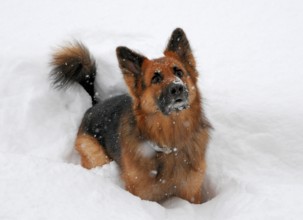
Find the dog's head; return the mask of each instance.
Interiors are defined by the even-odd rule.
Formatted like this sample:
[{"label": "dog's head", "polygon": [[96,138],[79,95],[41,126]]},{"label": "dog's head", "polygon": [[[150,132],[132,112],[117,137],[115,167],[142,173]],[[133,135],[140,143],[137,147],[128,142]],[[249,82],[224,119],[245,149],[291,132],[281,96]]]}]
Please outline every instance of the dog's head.
[{"label": "dog's head", "polygon": [[120,67],[124,76],[125,81],[134,100],[135,108],[138,108],[146,113],[155,113],[160,112],[166,115],[179,112],[190,107],[196,98],[198,93],[196,83],[198,74],[195,67],[195,61],[187,38],[182,29],[178,28],[172,32],[172,34],[164,53],[164,57],[150,60],[144,56],[133,51],[125,47],[118,47],[116,51]]}]

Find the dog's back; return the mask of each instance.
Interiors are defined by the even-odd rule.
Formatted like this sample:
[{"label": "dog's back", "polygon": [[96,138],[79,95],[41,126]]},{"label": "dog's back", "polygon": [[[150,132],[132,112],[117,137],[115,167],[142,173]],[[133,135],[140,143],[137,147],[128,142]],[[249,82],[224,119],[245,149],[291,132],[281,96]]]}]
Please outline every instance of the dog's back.
[{"label": "dog's back", "polygon": [[131,114],[132,102],[130,96],[126,94],[114,97],[104,100],[100,100],[96,95],[95,86],[96,68],[95,61],[85,46],[81,42],[76,42],[60,48],[53,56],[51,76],[53,81],[53,86],[60,89],[64,89],[67,88],[75,83],[79,83],[87,92],[90,96],[92,101],[92,107],[88,109],[83,118],[78,134],[76,142],[76,147],[82,157],[82,165],[87,168],[91,168],[102,165],[108,162],[112,159],[119,163],[120,153],[119,137],[120,137],[118,129],[119,129],[120,119],[124,113]]},{"label": "dog's back", "polygon": [[114,160],[120,164],[120,156],[121,152],[120,147],[120,138],[119,129],[122,115],[127,115],[127,117],[133,117],[131,109],[132,109],[132,104],[131,97],[126,94],[122,95],[116,96],[108,99],[104,101],[100,102],[91,108],[86,112],[82,121],[81,128],[81,132],[85,133],[94,137],[98,140],[101,146],[103,146],[107,154]]}]

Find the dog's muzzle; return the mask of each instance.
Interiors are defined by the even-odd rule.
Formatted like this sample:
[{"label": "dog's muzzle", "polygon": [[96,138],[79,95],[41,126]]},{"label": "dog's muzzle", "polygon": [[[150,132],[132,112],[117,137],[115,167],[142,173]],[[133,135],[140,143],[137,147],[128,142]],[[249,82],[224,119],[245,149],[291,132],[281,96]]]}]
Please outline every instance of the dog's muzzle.
[{"label": "dog's muzzle", "polygon": [[188,108],[188,90],[186,86],[182,83],[178,83],[172,82],[174,83],[169,84],[166,88],[161,94],[159,98],[158,103],[160,110],[166,115],[168,115],[173,112],[177,111],[181,111],[187,108]]}]

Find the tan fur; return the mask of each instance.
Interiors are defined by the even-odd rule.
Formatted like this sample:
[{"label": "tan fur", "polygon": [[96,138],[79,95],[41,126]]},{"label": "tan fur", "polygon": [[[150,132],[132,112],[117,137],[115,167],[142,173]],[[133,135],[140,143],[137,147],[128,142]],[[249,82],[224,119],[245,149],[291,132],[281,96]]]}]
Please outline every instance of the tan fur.
[{"label": "tan fur", "polygon": [[90,53],[89,52],[85,46],[79,42],[77,42],[61,48],[54,53],[52,63],[50,63],[54,66],[65,66],[69,68],[73,68],[74,67],[70,65],[72,65],[80,63],[83,65],[84,70],[82,71],[87,72],[88,72],[90,68],[94,65],[94,60],[90,57]]},{"label": "tan fur", "polygon": [[[195,68],[196,66],[196,62],[191,52],[190,54],[187,61],[185,62],[183,62],[183,64],[185,67],[185,68],[189,70],[191,74],[191,77],[194,83],[196,83],[197,82],[198,74]],[[179,60],[181,62],[182,62],[176,54],[176,53],[169,51],[166,50],[164,53],[164,54],[166,57],[170,57],[174,59]]]},{"label": "tan fur", "polygon": [[[154,97],[158,95],[165,86],[175,79],[170,67],[174,64],[178,64],[182,67],[179,61],[168,57],[155,60],[146,60],[143,65],[145,81],[149,82],[154,72],[160,68],[167,81],[155,86],[148,86],[144,91],[139,88],[135,91],[141,95],[133,97],[135,101],[133,110],[136,116],[137,128],[134,130],[130,125],[129,117],[126,115],[121,122],[120,128],[122,149],[121,163],[122,175],[127,190],[143,199],[156,201],[160,201],[172,196],[177,196],[187,200],[193,203],[201,203],[203,199],[201,190],[206,167],[205,158],[205,152],[208,139],[208,130],[209,124],[203,117],[200,100],[200,95],[194,79],[190,76],[184,77],[183,81],[191,91],[189,91],[189,98],[190,108],[179,112],[174,112],[167,116],[162,113],[157,109]],[[141,152],[140,146],[145,143],[137,137],[142,136],[148,139],[156,140],[159,145],[174,148],[175,152],[169,154],[159,153],[152,157],[144,157]]]},{"label": "tan fur", "polygon": [[[118,61],[132,100],[132,110],[122,112],[118,122],[119,146],[119,155],[115,158],[121,169],[121,175],[127,190],[145,200],[162,201],[172,196],[177,196],[190,202],[199,204],[203,201],[202,192],[202,185],[206,168],[205,156],[206,148],[209,138],[209,131],[210,125],[204,115],[201,103],[201,96],[197,84],[198,73],[195,68],[196,64],[184,32],[180,29],[176,29],[173,33],[163,57],[151,60],[124,47],[117,47]],[[111,162],[105,151],[96,138],[83,132],[81,126],[76,141],[76,148],[81,156],[82,165],[88,169]],[[182,92],[186,91],[186,109],[177,109],[166,113],[159,104],[163,99],[161,95],[165,95],[168,87],[178,83],[184,85]],[[62,51],[62,56],[58,53],[53,62],[62,63],[64,54],[70,53],[74,55],[80,52],[71,50]],[[162,80],[155,83],[152,77],[161,72]],[[166,148],[170,149],[169,154],[158,149]],[[177,75],[176,66],[183,75]],[[88,54],[84,55],[78,54],[83,57],[89,57]],[[155,143],[158,150],[153,148]],[[107,150],[111,147],[108,143]],[[82,49],[82,53],[87,53]]]},{"label": "tan fur", "polygon": [[[178,143],[173,140],[170,143],[174,142],[174,144],[176,151],[170,154],[157,153],[154,157],[151,158],[143,156],[140,151],[140,146],[142,143],[136,137],[140,130],[135,131],[126,126],[121,129],[122,137],[122,155],[121,159],[122,177],[124,180],[127,190],[143,199],[156,201],[160,201],[171,196],[178,196],[187,200],[193,203],[202,203],[202,196],[201,189],[206,166],[204,158],[205,154],[205,147],[208,140],[208,132],[201,127],[197,133],[197,136],[181,141]],[[161,131],[157,133],[162,140],[165,140],[166,133]],[[180,122],[170,126],[181,126],[182,126]],[[162,167],[160,171],[159,169],[160,163]],[[160,176],[154,174],[157,172]],[[179,133],[182,138],[184,136]],[[164,137],[161,137],[161,133]]]},{"label": "tan fur", "polygon": [[87,134],[83,133],[79,133],[77,136],[75,146],[81,157],[81,162],[82,166],[88,169],[89,169],[109,163],[111,161],[107,155],[106,154],[103,148],[95,138]]}]

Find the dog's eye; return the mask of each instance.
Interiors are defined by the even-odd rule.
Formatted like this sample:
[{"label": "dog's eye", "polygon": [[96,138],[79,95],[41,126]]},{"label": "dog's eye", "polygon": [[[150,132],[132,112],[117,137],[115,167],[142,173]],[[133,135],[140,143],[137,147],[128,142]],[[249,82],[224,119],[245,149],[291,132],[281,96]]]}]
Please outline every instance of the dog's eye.
[{"label": "dog's eye", "polygon": [[153,83],[151,84],[156,84],[161,82],[163,79],[163,77],[161,73],[159,72],[155,72],[153,77],[152,78],[151,82]]},{"label": "dog's eye", "polygon": [[183,75],[183,74],[182,70],[177,67],[175,67],[174,68],[173,67],[174,73],[177,77],[181,78]]}]

